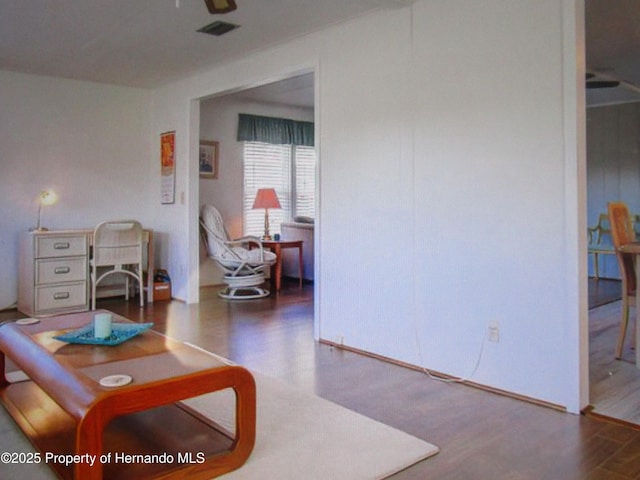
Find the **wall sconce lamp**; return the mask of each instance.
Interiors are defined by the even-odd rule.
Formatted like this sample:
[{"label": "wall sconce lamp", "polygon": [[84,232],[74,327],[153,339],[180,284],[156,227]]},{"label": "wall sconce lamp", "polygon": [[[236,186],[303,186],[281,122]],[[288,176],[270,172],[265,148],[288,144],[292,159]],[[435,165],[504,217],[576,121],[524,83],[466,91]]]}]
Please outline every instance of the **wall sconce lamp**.
[{"label": "wall sconce lamp", "polygon": [[274,188],[266,188],[264,189],[259,189],[258,191],[252,209],[258,209],[265,208],[265,214],[264,235],[261,239],[265,240],[271,240],[272,238],[269,232],[269,221],[268,212],[269,208],[281,208],[280,204]]},{"label": "wall sconce lamp", "polygon": [[48,229],[41,226],[41,218],[42,206],[48,206],[52,205],[56,203],[58,199],[57,195],[53,191],[49,190],[45,190],[40,193],[39,197],[38,216],[37,224],[36,228],[29,229],[32,231],[47,231]]}]

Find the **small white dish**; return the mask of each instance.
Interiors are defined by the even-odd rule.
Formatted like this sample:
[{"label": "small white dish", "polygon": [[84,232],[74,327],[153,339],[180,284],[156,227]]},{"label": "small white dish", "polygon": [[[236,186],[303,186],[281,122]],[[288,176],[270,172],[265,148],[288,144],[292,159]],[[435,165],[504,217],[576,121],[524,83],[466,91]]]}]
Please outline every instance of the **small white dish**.
[{"label": "small white dish", "polygon": [[40,320],[36,318],[24,318],[16,321],[16,324],[21,325],[29,325],[36,324],[40,322]]},{"label": "small white dish", "polygon": [[112,375],[104,377],[99,380],[100,385],[106,387],[118,387],[126,385],[132,382],[132,377],[128,375],[122,374],[115,374],[117,375]]}]

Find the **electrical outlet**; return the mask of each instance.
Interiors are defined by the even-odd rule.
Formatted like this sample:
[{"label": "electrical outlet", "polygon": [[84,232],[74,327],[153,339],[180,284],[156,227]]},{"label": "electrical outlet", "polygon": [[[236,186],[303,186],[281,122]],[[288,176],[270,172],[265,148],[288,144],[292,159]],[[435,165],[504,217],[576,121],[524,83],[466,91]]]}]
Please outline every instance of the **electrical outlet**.
[{"label": "electrical outlet", "polygon": [[488,325],[488,338],[489,342],[498,343],[499,343],[500,339],[499,322],[497,321],[490,321]]}]

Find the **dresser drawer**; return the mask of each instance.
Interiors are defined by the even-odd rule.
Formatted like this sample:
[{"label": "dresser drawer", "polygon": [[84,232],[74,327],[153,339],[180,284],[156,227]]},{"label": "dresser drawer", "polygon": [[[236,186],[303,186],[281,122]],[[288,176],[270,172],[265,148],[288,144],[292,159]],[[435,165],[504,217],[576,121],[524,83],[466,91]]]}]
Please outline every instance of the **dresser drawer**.
[{"label": "dresser drawer", "polygon": [[87,277],[87,261],[86,257],[68,257],[70,258],[52,259],[40,259],[36,260],[35,265],[36,270],[35,275],[36,284],[40,285],[65,282],[84,281]]},{"label": "dresser drawer", "polygon": [[86,282],[80,282],[71,284],[48,286],[40,286],[36,287],[35,296],[36,312],[42,312],[49,310],[63,310],[69,308],[80,307],[84,307],[88,305]]},{"label": "dresser drawer", "polygon": [[36,258],[43,258],[87,255],[87,239],[86,235],[50,236],[37,236],[35,246],[35,254]]}]

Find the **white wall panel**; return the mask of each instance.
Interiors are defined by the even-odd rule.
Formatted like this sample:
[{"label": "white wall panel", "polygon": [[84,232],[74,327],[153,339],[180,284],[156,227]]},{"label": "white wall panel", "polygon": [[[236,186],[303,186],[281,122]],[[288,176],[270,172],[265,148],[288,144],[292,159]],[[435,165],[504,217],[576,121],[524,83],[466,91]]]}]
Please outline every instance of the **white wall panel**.
[{"label": "white wall panel", "polygon": [[415,91],[416,119],[416,191],[423,193],[423,200],[416,202],[416,237],[427,239],[427,255],[419,256],[416,283],[425,294],[418,297],[417,314],[424,321],[425,362],[434,368],[463,376],[469,373],[489,322],[500,322],[501,343],[485,345],[485,356],[475,379],[481,383],[500,384],[503,388],[550,399],[563,395],[560,376],[549,376],[550,364],[562,369],[564,342],[564,240],[563,209],[565,192],[562,95],[561,18],[558,2],[451,1],[447,2],[421,2],[415,5],[414,43],[416,79],[428,78],[422,91]]}]

